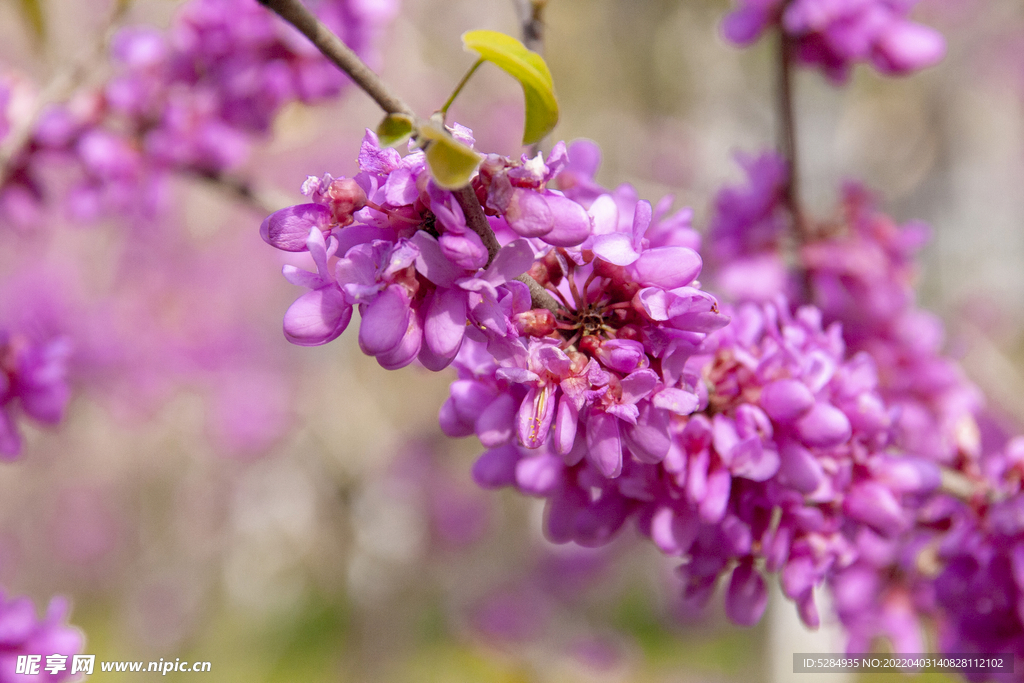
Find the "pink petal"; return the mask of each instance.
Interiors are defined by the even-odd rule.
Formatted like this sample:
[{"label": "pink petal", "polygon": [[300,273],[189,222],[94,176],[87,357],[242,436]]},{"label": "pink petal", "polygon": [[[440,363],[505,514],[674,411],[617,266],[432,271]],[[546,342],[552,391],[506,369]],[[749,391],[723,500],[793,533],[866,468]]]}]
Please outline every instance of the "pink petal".
[{"label": "pink petal", "polygon": [[555,429],[555,448],[557,453],[564,455],[572,450],[577,432],[578,424],[578,412],[572,400],[564,394],[559,399]]},{"label": "pink petal", "polygon": [[628,269],[642,285],[673,289],[689,285],[699,274],[702,268],[702,261],[698,253],[687,247],[676,246],[674,247],[662,247],[646,250],[640,256]]},{"label": "pink petal", "polygon": [[424,331],[425,342],[438,357],[449,359],[445,366],[454,358],[462,344],[465,335],[466,321],[467,295],[459,289],[438,289],[434,293],[427,309]]},{"label": "pink petal", "polygon": [[408,318],[411,313],[407,296],[404,289],[397,285],[390,285],[380,293],[374,301],[361,307],[361,321],[359,333],[359,345],[365,354],[374,355],[386,353],[394,349],[400,343],[408,328]]},{"label": "pink petal", "polygon": [[554,220],[545,197],[535,191],[517,187],[513,192],[505,216],[510,228],[519,235],[525,237],[541,237],[552,231],[554,227]]},{"label": "pink petal", "polygon": [[607,262],[620,266],[626,266],[637,260],[640,256],[633,248],[630,238],[622,233],[612,233],[595,237],[592,248],[595,255]]},{"label": "pink petal", "polygon": [[291,343],[302,346],[311,346],[322,345],[335,339],[345,330],[351,319],[352,307],[346,301],[342,292],[334,286],[310,291],[297,299],[288,309],[285,314],[283,327],[285,336]]},{"label": "pink petal", "polygon": [[701,519],[709,524],[716,524],[724,517],[730,494],[732,479],[728,470],[722,467],[709,470],[707,481],[707,489],[704,499],[700,501],[698,508]]},{"label": "pink petal", "polygon": [[546,384],[541,388],[531,387],[521,405],[518,415],[518,429],[520,442],[528,448],[538,448],[544,444],[547,439],[553,420],[556,406],[555,385]]},{"label": "pink petal", "polygon": [[900,21],[892,23],[876,42],[873,58],[875,64],[882,72],[900,74],[918,70],[937,63],[945,54],[945,39],[939,32],[929,27],[908,21]]},{"label": "pink petal", "polygon": [[324,205],[311,203],[287,207],[272,214],[263,221],[260,228],[261,237],[270,245],[285,251],[300,252],[307,250],[306,242],[312,228],[322,229],[328,226],[331,220],[330,210]]},{"label": "pink petal", "polygon": [[637,459],[646,464],[657,464],[663,461],[669,450],[670,440],[668,429],[668,421],[665,413],[655,408],[647,401],[640,408],[637,424],[627,426],[622,434],[624,442],[631,452]]},{"label": "pink petal", "polygon": [[796,422],[796,429],[802,440],[808,446],[825,448],[842,444],[850,439],[852,432],[852,427],[849,420],[842,411],[827,403],[818,403]]},{"label": "pink petal", "polygon": [[583,207],[576,202],[557,193],[548,191],[545,196],[553,221],[553,228],[541,237],[542,241],[555,246],[567,247],[579,245],[585,241],[592,233],[592,223],[589,215]]},{"label": "pink petal", "polygon": [[867,525],[882,536],[893,537],[906,528],[908,521],[904,512],[897,499],[889,489],[879,483],[868,481],[855,485],[847,494],[843,501],[843,511],[852,518]]},{"label": "pink petal", "polygon": [[651,536],[656,545],[667,555],[675,557],[681,557],[686,555],[698,535],[700,528],[699,519],[690,511],[681,513],[667,505],[658,509],[652,518],[651,531]]},{"label": "pink petal", "polygon": [[779,482],[802,493],[809,494],[816,490],[820,485],[825,477],[822,467],[810,451],[799,444],[791,441],[783,445],[780,455],[780,465],[778,475]]},{"label": "pink petal", "polygon": [[747,560],[739,564],[734,570],[731,578],[726,597],[726,612],[730,619],[739,625],[752,626],[758,622],[763,614],[767,605],[768,595],[765,582],[759,571],[754,568],[751,561]]},{"label": "pink petal", "polygon": [[455,286],[455,281],[465,273],[445,257],[436,238],[419,229],[409,240],[418,247],[420,252],[416,260],[416,270],[438,287],[450,288]]},{"label": "pink petal", "polygon": [[752,436],[739,443],[733,450],[733,458],[730,470],[734,476],[757,481],[766,481],[775,475],[780,465],[779,454],[773,449],[764,447],[759,437]]},{"label": "pink petal", "polygon": [[511,444],[488,450],[479,457],[472,467],[472,477],[479,486],[490,489],[514,484],[516,465],[521,456],[517,448]]},{"label": "pink petal", "polygon": [[514,401],[511,395],[506,393],[500,395],[484,409],[476,421],[475,430],[479,440],[484,446],[495,447],[509,441],[513,436],[516,411]]},{"label": "pink petal", "polygon": [[763,389],[759,402],[761,406],[770,417],[777,422],[784,423],[792,422],[806,413],[814,406],[815,400],[810,390],[801,381],[790,379],[776,381],[769,384]]},{"label": "pink petal", "polygon": [[517,486],[525,493],[541,496],[548,495],[560,487],[562,480],[563,464],[560,458],[549,454],[543,454],[538,456],[523,458],[516,464],[515,475]]},{"label": "pink petal", "polygon": [[654,406],[660,409],[669,411],[677,415],[688,415],[694,412],[699,407],[699,399],[697,395],[691,392],[675,388],[667,388],[661,390],[652,397],[652,401]]},{"label": "pink petal", "polygon": [[398,369],[407,366],[418,357],[423,347],[423,330],[417,315],[410,315],[407,329],[405,334],[395,348],[389,352],[376,355],[377,363],[383,368],[390,370]]},{"label": "pink petal", "polygon": [[621,474],[623,454],[619,428],[619,420],[614,416],[601,412],[594,412],[587,422],[587,430],[586,437],[588,449],[587,457],[601,472],[605,477],[614,478]]}]

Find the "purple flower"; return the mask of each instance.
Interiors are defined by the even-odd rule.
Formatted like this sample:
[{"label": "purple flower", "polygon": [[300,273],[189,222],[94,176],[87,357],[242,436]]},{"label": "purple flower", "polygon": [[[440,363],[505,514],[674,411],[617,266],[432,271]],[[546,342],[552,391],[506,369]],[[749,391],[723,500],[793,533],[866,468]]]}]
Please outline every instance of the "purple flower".
[{"label": "purple flower", "polygon": [[290,306],[284,317],[284,332],[287,339],[293,343],[304,346],[322,345],[338,337],[347,327],[352,315],[352,307],[338,283],[333,268],[328,264],[338,248],[338,241],[332,236],[325,242],[323,233],[316,227],[309,229],[306,247],[317,269],[315,274],[287,264],[284,268],[284,275],[291,283],[311,289]]},{"label": "purple flower", "polygon": [[22,414],[39,423],[51,425],[61,422],[70,396],[70,388],[67,381],[67,365],[71,352],[71,342],[63,336],[40,342],[34,341],[23,335],[0,332],[0,456],[11,459],[20,453],[22,445],[16,422]]},{"label": "purple flower", "polygon": [[[40,655],[39,675],[49,680],[60,681],[69,679],[71,675],[70,657],[81,652],[84,645],[84,637],[79,630],[65,623],[69,603],[64,598],[56,597],[52,599],[42,620],[37,619],[32,601],[26,597],[7,599],[0,593],[0,681],[22,681],[24,677],[15,673],[19,656]],[[65,670],[50,675],[45,669],[47,655],[59,654],[67,657]]]},{"label": "purple flower", "polygon": [[747,45],[755,41],[770,27],[779,27],[794,44],[796,57],[799,61],[820,67],[827,76],[837,82],[845,81],[852,65],[858,62],[870,62],[882,73],[896,75],[910,73],[935,64],[945,55],[945,42],[941,35],[933,29],[910,21],[906,18],[915,3],[897,0],[796,0],[786,3],[781,0],[737,0],[737,8],[724,19],[722,30],[726,38],[739,45]]}]

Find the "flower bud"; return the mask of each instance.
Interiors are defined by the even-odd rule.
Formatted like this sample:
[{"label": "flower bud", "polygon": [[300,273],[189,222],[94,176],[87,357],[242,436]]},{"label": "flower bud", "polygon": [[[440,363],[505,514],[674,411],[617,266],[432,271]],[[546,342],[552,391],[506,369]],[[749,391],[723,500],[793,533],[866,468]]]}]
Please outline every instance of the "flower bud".
[{"label": "flower bud", "polygon": [[537,337],[542,337],[550,335],[556,328],[556,321],[554,315],[548,309],[533,309],[515,315],[513,319],[515,325],[520,334]]},{"label": "flower bud", "polygon": [[350,224],[354,221],[352,214],[365,206],[367,201],[365,193],[355,180],[348,178],[341,178],[333,181],[326,192],[333,219],[341,228]]}]

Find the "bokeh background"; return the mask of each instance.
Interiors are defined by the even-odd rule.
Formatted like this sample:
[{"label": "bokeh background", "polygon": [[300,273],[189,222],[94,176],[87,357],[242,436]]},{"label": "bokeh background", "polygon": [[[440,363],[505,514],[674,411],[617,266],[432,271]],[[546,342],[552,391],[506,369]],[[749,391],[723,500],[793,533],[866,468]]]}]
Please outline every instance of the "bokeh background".
[{"label": "bokeh background", "polygon": [[[682,613],[670,562],[626,532],[601,551],[550,545],[540,533],[541,506],[512,493],[479,491],[468,476],[477,444],[443,438],[435,420],[451,377],[410,368],[389,374],[359,352],[353,333],[319,349],[291,347],[280,334],[281,316],[297,292],[280,277],[281,259],[258,238],[261,210],[212,183],[182,176],[171,181],[170,198],[152,230],[114,218],[83,226],[55,210],[37,232],[0,228],[0,320],[50,318],[78,330],[87,341],[68,416],[56,430],[29,430],[25,454],[0,468],[0,584],[43,605],[55,592],[73,599],[72,621],[88,635],[85,651],[102,660],[206,660],[213,672],[167,676],[227,681],[469,682],[789,680],[792,651],[840,651],[842,641],[832,625],[809,635],[798,626],[793,607],[776,594],[762,624],[750,630],[730,625],[715,599],[705,615]],[[798,74],[796,100],[804,195],[815,216],[832,214],[842,181],[854,178],[877,190],[896,220],[923,219],[935,229],[920,270],[920,298],[948,321],[948,346],[1009,422],[1024,423],[1024,10],[1017,0],[921,0],[915,18],[942,29],[950,44],[945,62],[913,78],[887,79],[862,66],[843,89],[812,73]],[[723,0],[549,0],[545,49],[563,112],[554,139],[593,138],[605,153],[598,179],[608,187],[629,181],[650,201],[673,193],[676,207],[692,206],[696,228],[707,228],[716,189],[742,179],[733,154],[771,148],[776,137],[774,52],[768,44],[741,51],[721,40],[716,26],[730,5]],[[520,33],[513,0],[404,0],[376,43],[383,77],[423,115],[438,107],[472,62],[458,36],[474,27]],[[238,172],[273,207],[296,203],[306,175],[352,175],[362,133],[381,118],[371,100],[351,88],[330,104],[287,106]],[[97,44],[110,9],[103,1],[0,2],[0,69],[45,84]],[[522,116],[521,92],[513,81],[489,66],[479,70],[448,117],[474,129],[478,149],[518,156]],[[135,0],[120,23],[167,27],[182,2]],[[76,74],[76,88],[102,82],[110,68],[101,57]],[[137,680],[154,674],[96,674],[96,680]],[[41,36],[25,16],[34,6],[41,10]]]}]

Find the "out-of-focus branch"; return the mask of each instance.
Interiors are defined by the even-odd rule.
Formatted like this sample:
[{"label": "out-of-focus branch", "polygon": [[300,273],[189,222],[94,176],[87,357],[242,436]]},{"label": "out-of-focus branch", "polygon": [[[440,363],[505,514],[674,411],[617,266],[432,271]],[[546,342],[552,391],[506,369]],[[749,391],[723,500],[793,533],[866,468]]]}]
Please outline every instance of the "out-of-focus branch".
[{"label": "out-of-focus branch", "polygon": [[792,43],[780,27],[779,35],[777,99],[780,152],[787,161],[788,171],[785,200],[792,219],[793,230],[798,241],[802,242],[809,238],[808,229],[803,213],[799,189],[800,178],[796,127],[794,111]]},{"label": "out-of-focus branch", "polygon": [[544,29],[543,12],[547,4],[547,0],[516,0],[516,5],[521,25],[522,42],[529,49],[542,55],[544,54]]},{"label": "out-of-focus branch", "polygon": [[[296,27],[329,59],[342,70],[388,114],[404,114],[416,119],[415,114],[407,104],[392,92],[379,76],[375,73],[327,27],[321,22],[298,0],[258,0],[265,6]],[[469,228],[479,236],[488,252],[488,266],[501,248],[486,219],[481,204],[470,184],[453,192],[463,211]],[[521,280],[530,287],[533,306],[556,311],[559,307],[553,297],[528,276],[521,276]],[[538,0],[534,4],[544,5]]]},{"label": "out-of-focus branch", "polygon": [[248,179],[219,173],[212,173],[192,170],[185,173],[204,181],[225,194],[249,206],[254,210],[264,215],[272,213],[292,203],[287,197],[276,197],[255,188]]},{"label": "out-of-focus branch", "polygon": [[403,114],[414,116],[413,112],[409,106],[391,91],[381,78],[374,72],[337,36],[298,0],[259,0],[259,2],[293,25],[301,32],[329,59],[344,72],[388,114]]},{"label": "out-of-focus branch", "polygon": [[[547,4],[547,0],[515,0],[516,5],[521,25],[521,36],[523,44],[529,49],[539,54],[544,55],[544,29],[543,12]],[[534,158],[541,150],[542,141],[537,141],[529,147],[529,155]]]},{"label": "out-of-focus branch", "polygon": [[984,494],[986,490],[983,484],[973,481],[961,472],[947,468],[942,468],[940,471],[941,478],[939,490],[965,502],[969,502],[980,494]]}]

